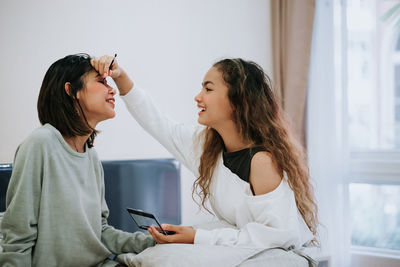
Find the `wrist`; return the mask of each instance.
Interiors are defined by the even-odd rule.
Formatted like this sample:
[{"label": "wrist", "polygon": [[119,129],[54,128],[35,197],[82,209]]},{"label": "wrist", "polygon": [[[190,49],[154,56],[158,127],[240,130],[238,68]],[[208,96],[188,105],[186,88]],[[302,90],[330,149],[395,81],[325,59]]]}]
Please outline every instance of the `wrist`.
[{"label": "wrist", "polygon": [[134,87],[134,83],[133,82],[129,77],[126,72],[122,69],[120,70],[120,74],[118,77],[114,78],[114,81],[118,87],[119,93],[121,96],[125,95]]},{"label": "wrist", "polygon": [[131,82],[131,85],[124,88],[118,88],[119,92],[119,95],[122,96],[126,95],[127,94],[132,90],[134,86],[133,82]]}]

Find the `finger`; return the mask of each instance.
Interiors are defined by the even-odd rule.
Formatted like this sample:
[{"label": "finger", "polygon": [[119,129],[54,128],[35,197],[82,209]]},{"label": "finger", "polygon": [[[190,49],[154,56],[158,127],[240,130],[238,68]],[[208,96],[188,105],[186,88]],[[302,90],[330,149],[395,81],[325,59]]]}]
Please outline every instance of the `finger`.
[{"label": "finger", "polygon": [[107,74],[108,76],[109,66],[110,62],[109,64],[107,58],[104,62],[103,69],[103,73]]},{"label": "finger", "polygon": [[[118,69],[111,69],[113,70],[109,70],[109,76],[113,78],[115,78],[119,76],[120,74],[120,70]],[[113,68],[115,67],[115,63],[114,61]]]},{"label": "finger", "polygon": [[92,59],[91,62],[91,64],[96,71],[98,71],[98,62],[99,64],[98,59]]},{"label": "finger", "polygon": [[152,231],[154,235],[159,240],[161,241],[159,242],[165,243],[169,243],[170,241],[167,236],[161,233],[153,226],[151,226]]},{"label": "finger", "polygon": [[151,227],[150,227],[147,229],[148,231],[152,236],[157,243],[160,243],[160,240],[159,240],[157,235],[155,233]]},{"label": "finger", "polygon": [[94,66],[97,72],[101,75],[103,74],[102,72],[102,68],[101,57],[94,60]]},{"label": "finger", "polygon": [[104,73],[107,73],[108,76],[111,76],[112,70],[115,69],[115,65],[117,64],[115,58],[116,57],[108,56],[106,57],[105,58]]},{"label": "finger", "polygon": [[107,58],[106,56],[102,56],[99,61],[99,72],[102,77],[107,77],[107,74],[108,70],[106,68],[107,62]]},{"label": "finger", "polygon": [[108,67],[107,63],[111,62],[109,58],[112,58],[110,57],[106,55],[105,55],[95,59],[94,61],[94,65],[97,72],[104,78],[108,76]]},{"label": "finger", "polygon": [[148,231],[152,236],[157,243],[160,244],[162,243],[161,240],[158,239],[158,236],[156,236],[154,231],[150,228],[148,228]]},{"label": "finger", "polygon": [[180,226],[168,224],[162,224],[162,228],[165,230],[173,231],[178,232],[180,232],[182,229],[182,227]]}]

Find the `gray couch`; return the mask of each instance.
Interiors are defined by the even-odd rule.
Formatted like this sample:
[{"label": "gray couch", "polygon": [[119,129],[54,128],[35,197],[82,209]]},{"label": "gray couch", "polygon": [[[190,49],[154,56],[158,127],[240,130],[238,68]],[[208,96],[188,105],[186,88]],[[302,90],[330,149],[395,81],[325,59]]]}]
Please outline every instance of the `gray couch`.
[{"label": "gray couch", "polygon": [[[126,210],[126,207],[143,210],[152,213],[158,218],[161,223],[181,224],[181,218],[180,174],[180,164],[174,159],[151,159],[149,160],[131,160],[109,161],[102,161],[104,171],[105,187],[105,196],[110,212],[108,223],[116,228],[126,231],[132,232],[138,230],[136,226]],[[5,212],[5,204],[6,192],[12,171],[12,164],[0,164],[0,212]]]}]

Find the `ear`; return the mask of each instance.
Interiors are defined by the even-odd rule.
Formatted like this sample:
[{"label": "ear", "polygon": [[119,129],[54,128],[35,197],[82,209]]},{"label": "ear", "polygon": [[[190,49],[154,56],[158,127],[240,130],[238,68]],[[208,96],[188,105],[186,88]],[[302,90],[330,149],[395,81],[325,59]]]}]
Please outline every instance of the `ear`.
[{"label": "ear", "polygon": [[[64,86],[65,91],[68,95],[74,99],[75,99],[75,96],[72,95],[71,90],[71,86],[70,82],[66,82]],[[79,99],[80,97],[80,91],[78,91],[76,95],[76,99]]]},{"label": "ear", "polygon": [[71,96],[70,87],[71,86],[70,82],[66,82],[64,86],[65,91],[67,94],[67,95]]}]

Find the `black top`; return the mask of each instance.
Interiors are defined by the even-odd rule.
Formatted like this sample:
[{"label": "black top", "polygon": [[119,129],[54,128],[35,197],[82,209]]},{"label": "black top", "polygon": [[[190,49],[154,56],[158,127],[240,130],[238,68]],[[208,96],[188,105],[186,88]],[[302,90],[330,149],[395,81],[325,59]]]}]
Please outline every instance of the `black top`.
[{"label": "black top", "polygon": [[249,182],[249,178],[251,162],[252,158],[256,153],[261,151],[265,151],[265,148],[261,147],[251,147],[253,148],[248,148],[233,152],[229,152],[223,151],[223,161],[224,165],[237,175],[244,181]]}]

